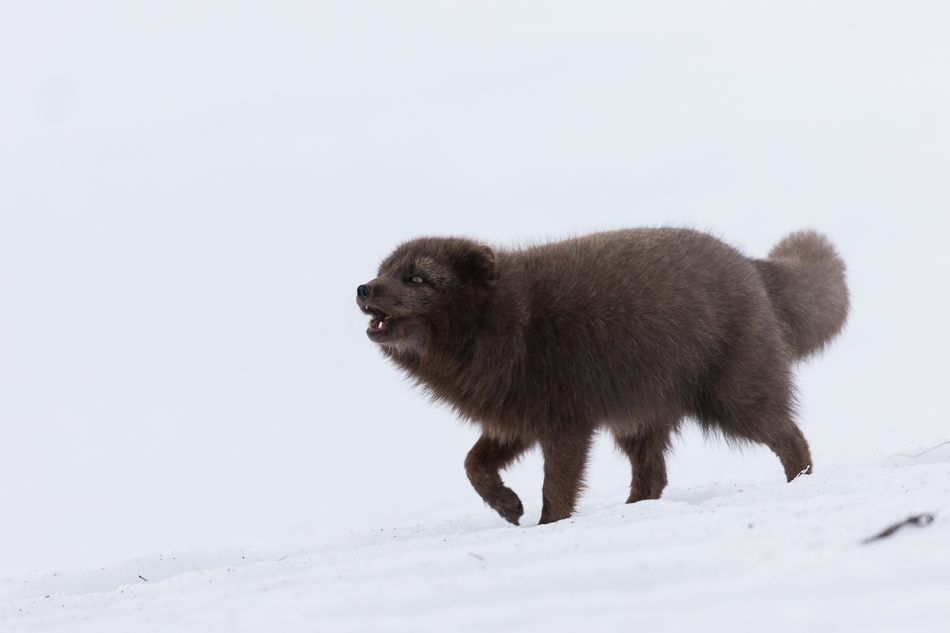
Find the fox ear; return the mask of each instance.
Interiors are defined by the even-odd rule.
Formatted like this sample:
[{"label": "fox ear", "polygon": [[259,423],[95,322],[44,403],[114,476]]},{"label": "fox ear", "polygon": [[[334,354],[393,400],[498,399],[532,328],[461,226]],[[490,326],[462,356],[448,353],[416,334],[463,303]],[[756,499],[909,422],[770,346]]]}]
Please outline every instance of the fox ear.
[{"label": "fox ear", "polygon": [[487,287],[494,285],[495,277],[495,268],[496,258],[494,250],[488,245],[481,244],[473,247],[465,261],[465,274]]}]

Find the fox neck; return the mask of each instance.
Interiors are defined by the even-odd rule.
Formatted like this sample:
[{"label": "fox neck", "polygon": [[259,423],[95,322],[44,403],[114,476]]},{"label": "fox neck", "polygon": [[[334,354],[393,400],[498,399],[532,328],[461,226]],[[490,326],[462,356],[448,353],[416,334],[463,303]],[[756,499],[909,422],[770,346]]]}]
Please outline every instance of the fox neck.
[{"label": "fox neck", "polygon": [[486,301],[466,321],[454,323],[452,329],[439,336],[439,332],[431,332],[431,338],[415,352],[392,357],[401,368],[427,389],[436,400],[448,402],[463,416],[473,419],[485,419],[516,385],[515,378],[523,374],[525,352],[523,332],[525,311],[515,303],[504,300],[504,294],[493,294],[492,300]]}]

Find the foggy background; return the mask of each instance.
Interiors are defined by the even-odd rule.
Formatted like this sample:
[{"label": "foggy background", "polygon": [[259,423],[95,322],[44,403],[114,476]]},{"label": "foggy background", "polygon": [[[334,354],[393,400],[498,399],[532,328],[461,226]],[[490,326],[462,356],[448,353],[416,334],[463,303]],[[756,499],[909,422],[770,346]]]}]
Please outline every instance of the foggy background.
[{"label": "foggy background", "polygon": [[[831,236],[847,263],[853,304],[848,328],[827,353],[800,368],[801,422],[819,471],[950,440],[946,401],[950,259],[945,236],[950,220],[950,43],[946,2],[449,3],[125,3],[0,3],[0,571],[87,566],[190,547],[273,544],[349,529],[388,526],[456,512],[491,513],[469,487],[461,462],[478,433],[412,389],[367,341],[353,295],[397,242],[423,234],[470,236],[501,247],[622,227],[672,225],[712,231],[748,254],[761,257],[787,232],[811,226]],[[670,467],[671,486],[783,478],[778,459],[762,447],[735,452],[690,430],[678,443]],[[629,467],[601,437],[592,456],[587,502],[625,500]],[[528,526],[540,514],[540,459],[535,452],[506,476],[525,503]]]}]

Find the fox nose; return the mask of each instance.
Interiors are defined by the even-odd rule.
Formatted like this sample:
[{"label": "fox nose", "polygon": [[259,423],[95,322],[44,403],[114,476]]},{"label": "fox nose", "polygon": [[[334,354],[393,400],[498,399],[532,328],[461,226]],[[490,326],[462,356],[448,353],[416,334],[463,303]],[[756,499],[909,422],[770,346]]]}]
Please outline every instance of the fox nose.
[{"label": "fox nose", "polygon": [[357,287],[357,296],[362,299],[365,299],[369,297],[371,293],[371,289],[369,285],[364,284]]}]

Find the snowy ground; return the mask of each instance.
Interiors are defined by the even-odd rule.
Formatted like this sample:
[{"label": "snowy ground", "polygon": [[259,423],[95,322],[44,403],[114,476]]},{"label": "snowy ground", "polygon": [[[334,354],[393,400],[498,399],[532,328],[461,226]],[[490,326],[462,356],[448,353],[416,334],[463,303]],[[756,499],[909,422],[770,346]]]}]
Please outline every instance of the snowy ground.
[{"label": "snowy ground", "polygon": [[[788,484],[718,484],[667,491],[661,500],[627,506],[613,499],[587,500],[573,519],[546,526],[510,527],[486,511],[474,515],[427,519],[415,525],[341,534],[325,542],[281,550],[192,551],[130,561],[109,568],[16,576],[0,582],[0,629],[7,631],[268,631],[612,631],[616,630],[831,631],[945,631],[950,618],[950,446],[943,445],[915,458],[895,456],[867,465],[817,473]],[[926,527],[906,526],[885,539],[862,543],[892,524],[921,513],[933,513],[937,519]]]}]

